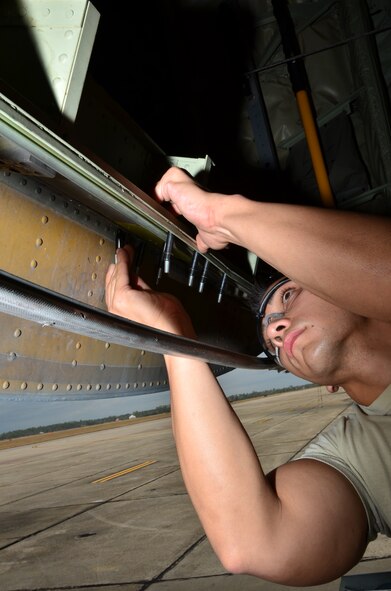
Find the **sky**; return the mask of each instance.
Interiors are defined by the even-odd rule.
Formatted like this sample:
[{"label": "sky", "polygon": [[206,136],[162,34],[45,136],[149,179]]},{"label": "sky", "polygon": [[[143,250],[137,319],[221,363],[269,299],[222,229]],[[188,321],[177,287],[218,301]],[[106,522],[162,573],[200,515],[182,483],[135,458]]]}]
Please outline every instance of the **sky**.
[{"label": "sky", "polygon": [[[32,427],[42,426],[76,420],[101,418],[152,409],[158,406],[169,404],[169,391],[165,392],[100,400],[78,401],[52,401],[0,400],[0,433]],[[308,383],[290,374],[266,370],[248,370],[236,369],[218,378],[218,380],[227,395],[241,394],[300,385]]]}]

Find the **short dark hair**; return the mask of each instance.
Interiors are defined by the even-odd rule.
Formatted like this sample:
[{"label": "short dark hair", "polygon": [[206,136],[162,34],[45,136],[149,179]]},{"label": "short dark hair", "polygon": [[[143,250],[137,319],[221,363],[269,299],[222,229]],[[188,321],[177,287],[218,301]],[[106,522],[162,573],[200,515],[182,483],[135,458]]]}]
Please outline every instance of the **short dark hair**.
[{"label": "short dark hair", "polygon": [[255,274],[255,279],[253,288],[248,297],[248,301],[250,308],[254,315],[257,315],[261,301],[265,292],[271,284],[284,277],[282,273],[261,259],[258,259],[257,262]]}]

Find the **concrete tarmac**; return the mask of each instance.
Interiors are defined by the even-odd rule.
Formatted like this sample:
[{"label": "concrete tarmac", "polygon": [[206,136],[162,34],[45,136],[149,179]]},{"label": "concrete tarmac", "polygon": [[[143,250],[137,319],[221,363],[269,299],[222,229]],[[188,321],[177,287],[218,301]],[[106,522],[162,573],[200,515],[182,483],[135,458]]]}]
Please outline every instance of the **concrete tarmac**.
[{"label": "concrete tarmac", "polygon": [[[170,418],[164,418],[45,442],[35,443],[0,451],[0,591],[141,591],[147,589],[151,591],[277,591],[297,588],[277,585],[250,576],[232,575],[226,572],[212,551],[184,488],[171,432]],[[264,469],[268,471],[291,458],[351,404],[345,394],[329,395],[323,388],[250,399],[233,405],[251,437]],[[384,538],[370,544],[363,560],[351,572],[360,573],[391,571],[391,544]],[[338,591],[340,580],[307,590]]]}]

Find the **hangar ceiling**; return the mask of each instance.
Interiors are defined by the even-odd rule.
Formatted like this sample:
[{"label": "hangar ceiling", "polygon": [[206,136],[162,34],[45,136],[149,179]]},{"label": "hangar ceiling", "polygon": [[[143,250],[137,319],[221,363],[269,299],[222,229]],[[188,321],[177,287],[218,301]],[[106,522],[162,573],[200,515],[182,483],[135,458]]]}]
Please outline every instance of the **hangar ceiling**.
[{"label": "hangar ceiling", "polygon": [[[286,65],[272,66],[284,60],[280,34],[270,0],[227,0],[183,1],[167,0],[125,3],[95,0],[94,4],[102,15],[90,65],[90,74],[118,100],[126,110],[166,153],[193,156],[209,155],[215,163],[211,182],[219,191],[238,192],[256,198],[317,203],[317,190]],[[375,30],[383,30],[391,25],[391,9],[387,0],[361,1],[304,0],[288,2],[302,53],[307,54],[332,46],[336,47],[307,56],[304,61],[321,134],[331,181],[340,207],[389,212],[389,187],[391,166],[389,93],[390,89],[390,31],[366,35]],[[278,157],[278,169],[265,162],[265,153],[259,145],[258,115],[249,113],[249,103],[254,99],[251,84],[254,79],[259,84]]]}]

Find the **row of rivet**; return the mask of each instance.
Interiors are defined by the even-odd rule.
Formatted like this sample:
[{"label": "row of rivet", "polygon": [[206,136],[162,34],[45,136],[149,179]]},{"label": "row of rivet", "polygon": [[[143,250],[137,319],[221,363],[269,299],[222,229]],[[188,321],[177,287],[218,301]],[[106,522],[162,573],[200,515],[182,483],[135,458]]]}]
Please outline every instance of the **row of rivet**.
[{"label": "row of rivet", "polygon": [[[15,360],[17,357],[17,353],[13,352],[9,352],[7,355],[7,360],[11,361]],[[71,362],[72,367],[77,367],[78,363],[79,362],[75,359],[74,358]],[[98,366],[101,371],[102,371],[106,369],[106,363],[102,363]],[[137,366],[138,371],[139,370],[143,369],[143,366],[140,362]]]},{"label": "row of rivet", "polygon": [[[22,187],[27,190],[30,198],[34,196],[30,190],[33,189],[39,203],[46,203],[49,201],[53,204],[53,208],[61,213],[61,208],[69,210],[67,215],[71,214],[72,217],[86,223],[90,228],[94,227],[99,229],[99,231],[104,232],[106,236],[112,238],[116,232],[116,227],[100,216],[96,212],[92,212],[82,204],[73,204],[67,201],[66,197],[52,193],[42,186],[38,185],[35,177],[26,177],[15,171],[5,170],[3,174],[7,184],[15,188]],[[47,223],[46,216],[42,216],[41,220],[43,224]],[[73,206],[72,212],[70,210]]]},{"label": "row of rivet", "polygon": [[[35,244],[38,249],[43,245],[44,241],[41,237],[37,237]],[[30,269],[36,269],[38,265],[37,259],[32,259],[30,262]],[[41,217],[42,224],[47,224],[49,221],[49,217],[45,215]],[[102,260],[102,257],[98,254],[95,258],[95,262],[99,264]],[[97,278],[97,273],[94,271],[91,275],[91,278],[94,282]],[[99,246],[103,246],[105,242],[105,238],[99,238]],[[88,297],[92,297],[94,292],[90,289],[87,293]]]},{"label": "row of rivet", "polygon": [[[94,387],[98,392],[105,386],[101,384],[88,384],[84,386],[87,391],[91,391]],[[166,385],[168,381],[164,380],[162,382],[158,381],[154,382],[149,382],[149,387],[164,385]],[[2,384],[3,390],[8,390],[11,386],[11,382],[5,379]],[[20,385],[20,389],[24,391],[28,388],[28,383],[23,381]],[[39,391],[43,390],[45,386],[43,383],[38,383],[35,388]],[[51,385],[51,389],[53,392],[58,390],[59,385],[55,383]],[[77,391],[81,391],[83,388],[83,384],[77,384],[75,387]],[[67,391],[71,391],[75,385],[71,384],[67,384],[66,389]],[[115,385],[115,390],[120,390],[123,386],[119,383]],[[128,390],[132,387],[130,383],[126,383],[123,387]],[[105,387],[106,390],[111,390],[114,385],[106,384]],[[143,388],[147,387],[147,382],[142,382],[139,386]],[[137,389],[139,385],[136,381],[133,385],[133,389]]]},{"label": "row of rivet", "polygon": [[[19,338],[22,334],[22,330],[18,328],[16,329],[15,329],[13,334],[15,338]],[[75,347],[78,351],[79,350],[81,349],[82,345],[80,341],[75,342]],[[105,346],[104,344],[105,349],[109,349],[112,345],[108,342],[105,342]],[[8,355],[8,356],[14,358],[16,357],[16,353],[12,352],[11,351]],[[144,356],[145,354],[145,350],[141,350],[139,355]],[[73,360],[71,365],[77,365],[77,361]],[[142,364],[138,364],[138,369],[142,368]],[[105,368],[101,366],[101,370]]]},{"label": "row of rivet", "polygon": [[[69,19],[72,19],[77,13],[73,8],[63,7],[60,5],[59,7],[55,6],[55,10],[46,6],[39,7],[38,5],[36,13],[38,16],[47,17],[51,15],[57,16],[59,19],[59,15],[64,16]],[[28,12],[28,7],[22,5],[8,6],[6,5],[2,11],[2,16],[12,16],[14,13],[23,17],[27,17],[29,13]],[[65,32],[68,32],[74,35],[74,31],[70,29]]]}]

